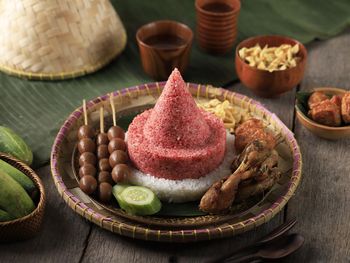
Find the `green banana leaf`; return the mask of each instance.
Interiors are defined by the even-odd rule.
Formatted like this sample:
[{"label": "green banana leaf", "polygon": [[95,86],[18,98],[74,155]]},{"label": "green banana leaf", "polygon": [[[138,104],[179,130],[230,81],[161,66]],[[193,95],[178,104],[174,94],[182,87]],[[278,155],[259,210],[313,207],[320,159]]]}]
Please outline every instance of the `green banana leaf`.
[{"label": "green banana leaf", "polygon": [[[142,25],[151,21],[162,19],[173,19],[187,24],[195,31],[195,14],[194,1],[184,0],[155,0],[151,1],[137,0],[111,0],[121,18],[127,30],[128,36],[128,43],[125,51],[109,65],[96,73],[72,80],[56,81],[29,81],[16,78],[0,73],[0,124],[12,128],[25,139],[34,152],[34,168],[48,162],[50,149],[57,131],[70,112],[80,105],[83,98],[89,99],[114,90],[129,86],[152,81],[142,70],[135,38],[135,31]],[[286,35],[297,39],[303,43],[307,43],[315,39],[325,39],[337,34],[347,27],[350,23],[350,0],[329,1],[323,0],[243,0],[239,20],[238,41],[251,36],[263,34],[277,34]],[[234,50],[224,56],[214,56],[202,53],[195,42],[192,49],[190,65],[185,75],[186,81],[211,84],[220,86],[237,79],[234,67]]]}]

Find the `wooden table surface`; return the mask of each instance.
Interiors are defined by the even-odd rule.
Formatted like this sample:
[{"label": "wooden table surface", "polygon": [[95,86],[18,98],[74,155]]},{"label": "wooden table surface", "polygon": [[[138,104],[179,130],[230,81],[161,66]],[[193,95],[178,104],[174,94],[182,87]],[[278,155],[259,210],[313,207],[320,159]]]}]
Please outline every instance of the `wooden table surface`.
[{"label": "wooden table surface", "polygon": [[298,223],[293,231],[302,234],[305,238],[305,245],[297,252],[282,262],[350,262],[350,140],[329,141],[318,138],[308,132],[295,118],[294,103],[296,90],[308,90],[318,86],[331,86],[350,89],[350,30],[327,41],[317,41],[307,46],[309,52],[307,69],[304,80],[296,89],[283,95],[277,99],[263,99],[257,98],[239,83],[233,85],[231,89],[259,100],[270,110],[278,115],[283,122],[294,132],[300,146],[303,157],[303,178],[297,191],[283,211],[274,217],[270,222],[247,233],[226,239],[198,243],[182,244],[165,244],[134,240],[111,233],[87,221],[73,212],[59,196],[51,178],[49,165],[37,170],[43,180],[47,191],[48,200],[44,223],[41,231],[36,238],[22,242],[0,245],[0,262],[129,262],[202,262],[207,259],[227,254],[254,241],[291,217],[297,217]]}]

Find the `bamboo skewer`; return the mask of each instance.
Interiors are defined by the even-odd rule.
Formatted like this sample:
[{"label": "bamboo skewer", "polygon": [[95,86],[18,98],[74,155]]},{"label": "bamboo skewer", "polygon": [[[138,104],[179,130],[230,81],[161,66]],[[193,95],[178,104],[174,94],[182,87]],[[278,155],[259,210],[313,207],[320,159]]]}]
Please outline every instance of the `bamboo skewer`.
[{"label": "bamboo skewer", "polygon": [[88,125],[87,111],[86,106],[86,102],[84,98],[83,102],[83,106],[84,120],[84,125]]},{"label": "bamboo skewer", "polygon": [[104,109],[102,106],[100,109],[100,133],[104,133]]},{"label": "bamboo skewer", "polygon": [[110,93],[110,103],[112,111],[113,125],[114,126],[116,126],[116,115],[115,106],[113,100],[113,93]]}]

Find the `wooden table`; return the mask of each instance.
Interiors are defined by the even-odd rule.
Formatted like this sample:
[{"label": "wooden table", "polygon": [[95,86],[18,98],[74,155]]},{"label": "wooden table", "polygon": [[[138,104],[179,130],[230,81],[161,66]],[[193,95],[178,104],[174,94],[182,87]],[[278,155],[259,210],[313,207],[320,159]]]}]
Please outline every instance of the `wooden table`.
[{"label": "wooden table", "polygon": [[268,109],[277,114],[284,123],[294,132],[302,151],[304,164],[302,181],[294,196],[282,212],[272,219],[269,223],[247,233],[227,239],[188,244],[166,244],[141,241],[119,236],[106,231],[87,221],[73,212],[59,196],[51,178],[49,165],[37,170],[43,180],[47,191],[48,201],[44,223],[41,233],[35,238],[29,241],[0,245],[0,262],[129,262],[200,262],[204,260],[226,254],[255,240],[268,232],[289,218],[297,217],[298,223],[294,230],[304,236],[306,241],[303,247],[296,253],[282,262],[350,262],[350,140],[328,141],[316,137],[309,133],[295,118],[294,103],[296,90],[309,90],[314,87],[321,86],[332,86],[350,89],[350,31],[326,41],[316,42],[308,46],[309,54],[306,75],[300,86],[277,99],[263,99],[257,98],[238,83],[229,88],[260,100]]}]

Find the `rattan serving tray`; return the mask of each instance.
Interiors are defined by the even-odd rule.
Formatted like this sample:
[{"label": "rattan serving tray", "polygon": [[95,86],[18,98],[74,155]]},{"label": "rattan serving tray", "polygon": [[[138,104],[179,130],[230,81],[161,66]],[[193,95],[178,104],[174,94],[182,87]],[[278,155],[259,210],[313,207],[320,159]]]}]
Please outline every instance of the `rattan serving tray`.
[{"label": "rattan serving tray", "polygon": [[[281,157],[283,177],[270,191],[248,208],[235,214],[221,215],[208,215],[193,217],[163,217],[151,216],[145,217],[128,215],[118,208],[113,208],[102,205],[86,195],[79,189],[72,160],[76,143],[77,130],[83,123],[82,107],[75,110],[68,118],[60,130],[53,145],[51,157],[51,165],[52,175],[56,186],[61,196],[75,212],[103,228],[118,234],[139,239],[166,242],[190,242],[228,237],[250,230],[268,221],[280,211],[294,193],[300,181],[302,163],[300,150],[292,132],[279,120],[277,116],[264,108],[260,103],[240,94],[219,88],[196,84],[188,83],[188,87],[191,93],[196,99],[207,100],[214,98],[221,100],[228,100],[236,106],[246,109],[253,114],[265,120],[282,139],[277,149]],[[162,90],[165,82],[153,83],[127,88],[114,93],[116,108],[120,117],[141,112],[154,105]],[[91,123],[97,125],[99,120],[98,111],[102,104],[109,110],[109,97],[105,95],[86,103]],[[110,118],[110,114],[107,110],[105,118]]]}]

